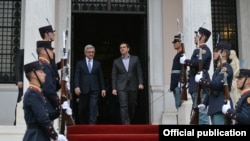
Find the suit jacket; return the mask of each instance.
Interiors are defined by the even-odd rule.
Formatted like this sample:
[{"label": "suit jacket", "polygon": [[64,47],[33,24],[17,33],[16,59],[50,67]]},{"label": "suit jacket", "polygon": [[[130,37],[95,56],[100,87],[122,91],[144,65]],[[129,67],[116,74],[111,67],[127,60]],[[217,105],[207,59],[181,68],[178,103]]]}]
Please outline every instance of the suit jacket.
[{"label": "suit jacket", "polygon": [[91,73],[89,73],[88,68],[86,63],[86,59],[84,57],[84,59],[77,62],[76,67],[75,75],[74,80],[74,88],[79,87],[80,87],[81,93],[84,94],[88,93],[91,90],[98,91],[105,90],[105,86],[103,74],[101,64],[99,61],[93,60],[93,63]]},{"label": "suit jacket", "polygon": [[127,86],[128,86],[130,90],[135,91],[139,90],[138,89],[138,85],[140,84],[143,84],[143,75],[141,65],[138,57],[136,56],[130,55],[130,57],[128,71],[126,69],[122,61],[122,58],[120,57],[116,59],[113,61],[112,74],[112,87],[113,91],[115,88],[117,91],[121,90],[125,90]]}]

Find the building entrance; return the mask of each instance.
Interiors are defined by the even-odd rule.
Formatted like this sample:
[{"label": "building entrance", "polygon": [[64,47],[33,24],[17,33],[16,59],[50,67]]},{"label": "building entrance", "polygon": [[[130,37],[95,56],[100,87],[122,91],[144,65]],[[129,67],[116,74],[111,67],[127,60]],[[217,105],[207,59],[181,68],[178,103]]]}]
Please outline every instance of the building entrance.
[{"label": "building entrance", "polygon": [[[87,44],[91,44],[95,46],[96,50],[95,59],[99,60],[102,64],[103,71],[105,79],[107,91],[107,96],[99,99],[99,112],[98,123],[103,124],[120,124],[119,109],[119,105],[117,97],[111,94],[111,76],[112,64],[114,59],[120,56],[119,47],[119,42],[125,41],[129,43],[131,48],[130,51],[131,54],[139,56],[143,68],[144,76],[145,89],[138,93],[138,101],[137,105],[135,118],[133,122],[135,124],[145,124],[149,122],[148,117],[149,119],[148,111],[149,107],[148,102],[148,88],[147,84],[148,79],[147,60],[147,21],[145,15],[129,14],[111,14],[77,13],[73,13],[72,16],[72,40],[71,51],[72,49],[71,58],[71,68],[72,76],[71,80],[73,80],[73,76],[75,71],[76,62],[84,58],[84,46]],[[77,113],[77,98],[73,93],[73,107],[74,113]],[[76,123],[78,122],[78,118],[77,114],[75,115]]]}]

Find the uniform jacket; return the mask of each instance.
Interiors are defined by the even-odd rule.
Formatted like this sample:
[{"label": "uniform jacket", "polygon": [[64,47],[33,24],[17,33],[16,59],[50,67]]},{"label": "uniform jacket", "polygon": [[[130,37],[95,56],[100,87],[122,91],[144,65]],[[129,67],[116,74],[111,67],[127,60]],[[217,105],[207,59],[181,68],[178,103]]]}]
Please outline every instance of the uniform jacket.
[{"label": "uniform jacket", "polygon": [[74,79],[74,88],[79,87],[81,91],[82,94],[85,94],[89,92],[90,90],[90,89],[94,91],[98,91],[105,90],[105,86],[103,74],[101,64],[99,61],[95,60],[93,60],[93,64],[92,66],[91,73],[89,73],[88,67],[86,63],[86,59],[85,58],[77,62],[76,67],[76,69]]},{"label": "uniform jacket", "polygon": [[[225,98],[224,83],[224,74],[222,73],[222,69],[223,67],[226,71],[227,75],[227,80],[229,91],[231,90],[232,81],[233,77],[233,70],[230,64],[226,62],[221,65],[223,66],[217,68],[214,73],[212,77],[212,81],[209,81],[203,78],[201,79],[200,84],[209,88],[210,89],[210,93],[208,95],[207,94],[203,103],[204,104],[207,106],[209,106],[207,114],[210,115],[212,115],[218,112],[221,112],[221,107],[223,106]],[[232,108],[233,106],[232,101],[230,98],[231,106]]]},{"label": "uniform jacket", "polygon": [[[182,54],[183,53],[177,53],[174,58],[173,60],[172,69],[171,77],[170,90],[173,91],[174,91],[177,86],[178,86],[178,82],[180,82],[181,78],[181,66],[180,61],[179,61]],[[178,71],[176,72],[172,72],[174,71]],[[178,72],[179,71],[179,74]]]},{"label": "uniform jacket", "polygon": [[130,55],[129,65],[128,68],[128,72],[126,69],[122,61],[122,58],[120,57],[116,59],[113,61],[112,74],[112,87],[113,91],[115,88],[117,91],[121,90],[125,90],[127,86],[128,86],[130,90],[135,91],[139,90],[138,89],[138,85],[141,84],[143,84],[143,75],[141,65],[138,57],[136,56]]},{"label": "uniform jacket", "polygon": [[[44,71],[46,75],[45,83],[42,86],[42,90],[45,96],[48,100],[49,101],[48,104],[47,102],[49,111],[60,110],[59,96],[58,96],[56,88],[56,76],[55,72],[50,64],[49,64],[45,61],[41,61],[42,63],[43,68],[44,66]],[[59,117],[60,113],[59,111],[57,117]],[[53,120],[55,119],[50,119]]]},{"label": "uniform jacket", "polygon": [[59,77],[58,69],[62,69],[61,68],[60,64],[61,66],[61,61],[57,63],[55,61],[55,55],[54,53],[54,57],[51,61],[51,65],[54,71],[55,76],[56,80],[56,88],[57,92],[61,87],[60,82],[60,75]]},{"label": "uniform jacket", "polygon": [[[199,70],[199,59],[200,49],[195,49],[192,54],[191,59],[189,59],[185,60],[186,64],[186,65],[190,67],[190,69],[188,77],[189,77],[188,81],[188,85],[189,93],[191,94],[195,92],[197,92],[197,83],[195,81],[195,76]],[[202,49],[202,64],[204,73],[204,78],[210,80],[210,76],[208,72],[208,71],[210,67],[211,61],[212,55],[211,57],[211,52],[207,45],[205,44],[204,44],[199,47]]]},{"label": "uniform jacket", "polygon": [[37,90],[32,87],[28,88],[24,96],[23,106],[25,122],[26,122],[27,126],[23,139],[23,141],[50,141],[51,138],[55,140],[57,136],[57,134],[53,127],[51,123],[50,117],[50,113],[48,113],[47,104],[47,100],[43,95],[42,93]]},{"label": "uniform jacket", "polygon": [[237,103],[236,102],[235,110],[233,109],[228,110],[226,114],[229,117],[236,120],[236,124],[243,125],[250,125],[250,91],[248,90],[247,92],[243,93],[241,97]]}]

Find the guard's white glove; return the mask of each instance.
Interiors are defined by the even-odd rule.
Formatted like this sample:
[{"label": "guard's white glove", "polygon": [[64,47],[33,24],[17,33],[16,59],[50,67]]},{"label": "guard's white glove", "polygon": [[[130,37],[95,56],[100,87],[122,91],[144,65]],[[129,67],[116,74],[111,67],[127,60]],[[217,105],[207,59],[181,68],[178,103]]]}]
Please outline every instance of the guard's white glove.
[{"label": "guard's white glove", "polygon": [[184,83],[178,82],[178,87],[181,88],[184,86]]},{"label": "guard's white glove", "polygon": [[61,60],[62,59],[68,59],[68,53],[63,53]]},{"label": "guard's white glove", "polygon": [[69,103],[68,105],[68,101],[64,101],[62,105],[61,104],[62,109],[65,109],[70,108]]},{"label": "guard's white glove", "polygon": [[67,90],[70,90],[70,82],[66,82],[66,86]]},{"label": "guard's white glove", "polygon": [[223,104],[222,109],[222,111],[225,115],[230,108],[231,108],[230,101],[228,99],[226,104]]},{"label": "guard's white glove", "polygon": [[180,58],[180,62],[181,64],[185,64],[186,56],[185,54],[182,54]]},{"label": "guard's white glove", "polygon": [[198,107],[200,110],[205,110],[206,108],[207,107],[203,104],[199,104]]},{"label": "guard's white glove", "polygon": [[69,77],[71,76],[67,75],[65,78],[66,84],[66,89],[69,90],[70,90],[70,82],[69,79],[70,81]]},{"label": "guard's white glove", "polygon": [[64,135],[60,134],[58,134],[58,137],[56,141],[68,141],[68,140]]},{"label": "guard's white glove", "polygon": [[71,116],[72,114],[72,109],[71,108],[67,108],[66,110],[66,114]]},{"label": "guard's white glove", "polygon": [[199,82],[203,75],[203,72],[201,71],[199,72],[195,75],[195,81],[198,82]]},{"label": "guard's white glove", "polygon": [[66,110],[66,114],[68,115],[72,115],[72,110],[69,105],[67,101],[64,101],[62,105],[61,104],[62,109]]}]

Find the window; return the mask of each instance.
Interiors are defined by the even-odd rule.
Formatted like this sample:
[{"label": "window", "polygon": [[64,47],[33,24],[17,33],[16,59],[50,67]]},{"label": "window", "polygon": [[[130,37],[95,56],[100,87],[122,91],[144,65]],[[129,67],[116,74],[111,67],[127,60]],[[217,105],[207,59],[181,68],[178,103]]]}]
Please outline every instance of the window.
[{"label": "window", "polygon": [[213,45],[215,48],[217,41],[217,37],[219,33],[219,41],[225,41],[231,43],[232,47],[232,49],[236,51],[238,55],[238,44],[237,25],[237,21],[236,4],[236,0],[211,0],[212,8],[212,21],[213,37],[213,41],[214,45]]},{"label": "window", "polygon": [[15,83],[15,73],[14,75],[15,67],[15,59],[18,51],[20,47],[20,35],[21,15],[21,0],[1,0],[0,3],[0,83]]}]

